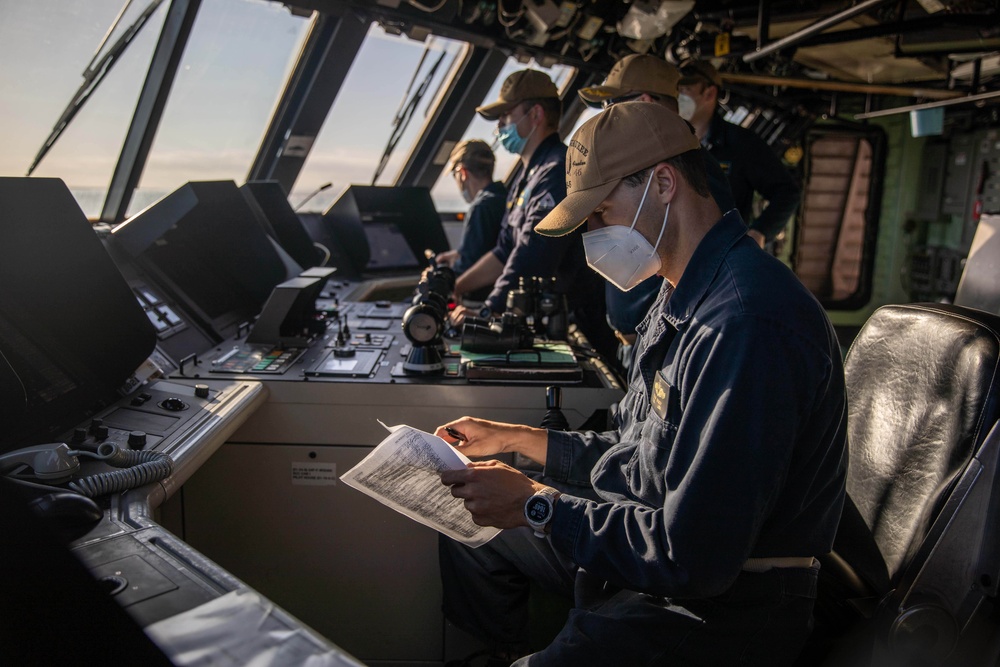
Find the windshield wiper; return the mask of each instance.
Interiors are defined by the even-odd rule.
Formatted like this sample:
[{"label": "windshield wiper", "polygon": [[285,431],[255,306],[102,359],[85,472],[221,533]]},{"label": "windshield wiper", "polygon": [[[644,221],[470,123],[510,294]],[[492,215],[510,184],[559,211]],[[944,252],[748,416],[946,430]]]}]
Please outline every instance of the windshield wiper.
[{"label": "windshield wiper", "polygon": [[132,25],[128,27],[103,57],[98,60],[99,55],[133,1],[128,0],[105,35],[83,73],[84,81],[72,98],[42,146],[25,175],[30,176],[43,158],[52,147],[75,116],[110,71],[114,64],[137,35],[150,17],[164,0],[152,0]]},{"label": "windshield wiper", "polygon": [[443,48],[439,57],[430,69],[411,98],[406,99],[419,72],[433,44],[433,39],[425,48],[424,52],[411,80],[410,85],[404,95],[403,101],[393,121],[393,131],[391,135],[372,179],[372,185],[376,184],[377,180],[388,163],[391,155],[406,129],[415,110],[425,94],[447,52],[447,48]]}]

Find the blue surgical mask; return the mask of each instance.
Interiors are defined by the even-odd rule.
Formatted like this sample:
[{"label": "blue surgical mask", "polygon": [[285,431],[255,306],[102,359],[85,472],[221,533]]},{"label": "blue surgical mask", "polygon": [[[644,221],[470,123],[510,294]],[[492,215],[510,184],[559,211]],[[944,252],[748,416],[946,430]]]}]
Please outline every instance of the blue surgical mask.
[{"label": "blue surgical mask", "polygon": [[516,125],[526,116],[522,116],[518,121],[510,123],[498,129],[497,134],[499,140],[502,146],[509,152],[516,155],[520,155],[524,148],[528,140],[534,131],[534,127],[525,138],[521,136]]}]

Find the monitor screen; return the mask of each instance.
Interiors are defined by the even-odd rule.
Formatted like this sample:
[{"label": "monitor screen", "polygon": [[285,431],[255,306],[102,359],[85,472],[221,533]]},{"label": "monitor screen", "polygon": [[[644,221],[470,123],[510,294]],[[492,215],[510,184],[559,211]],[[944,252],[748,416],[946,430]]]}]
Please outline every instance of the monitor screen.
[{"label": "monitor screen", "polygon": [[955,304],[973,307],[993,313],[1000,314],[1000,214],[983,214],[980,219],[963,271],[954,302]]},{"label": "monitor screen", "polygon": [[274,287],[286,277],[285,268],[270,238],[261,226],[240,191],[232,181],[190,182],[119,225],[112,232],[113,239],[148,275],[150,279],[168,293],[194,318],[221,340],[233,336],[241,323],[252,320],[260,311]]},{"label": "monitor screen", "polygon": [[351,185],[323,215],[322,224],[336,246],[342,263],[346,257],[346,267],[339,267],[343,273],[363,277],[412,272],[425,264],[424,255],[427,249],[436,254],[450,248],[440,218],[426,187],[388,187]]},{"label": "monitor screen", "polygon": [[304,270],[318,265],[321,259],[321,254],[314,245],[304,224],[290,204],[286,194],[278,181],[250,181],[239,188],[262,226]]},{"label": "monitor screen", "polygon": [[65,184],[59,179],[35,178],[0,178],[0,337],[0,401],[4,406],[4,447],[43,443],[87,417],[96,409],[119,398],[118,390],[154,349],[157,339],[152,325]]},{"label": "monitor screen", "polygon": [[365,233],[369,246],[369,256],[365,271],[370,272],[377,272],[396,269],[416,269],[421,265],[396,223],[374,222],[365,226]]}]

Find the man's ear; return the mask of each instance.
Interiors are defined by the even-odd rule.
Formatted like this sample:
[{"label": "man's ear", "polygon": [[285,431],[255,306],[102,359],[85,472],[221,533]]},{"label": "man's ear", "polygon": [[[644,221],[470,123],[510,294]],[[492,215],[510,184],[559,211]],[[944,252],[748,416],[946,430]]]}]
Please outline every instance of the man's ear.
[{"label": "man's ear", "polygon": [[536,103],[532,105],[528,111],[528,115],[529,115],[533,124],[539,124],[542,119],[543,112],[540,105]]},{"label": "man's ear", "polygon": [[718,100],[721,93],[720,89],[714,85],[705,86],[704,95],[706,100],[710,101],[713,104],[717,103]]},{"label": "man's ear", "polygon": [[675,198],[679,175],[677,169],[671,165],[665,162],[659,162],[653,169],[653,178],[655,182],[657,195],[660,201],[665,205]]}]

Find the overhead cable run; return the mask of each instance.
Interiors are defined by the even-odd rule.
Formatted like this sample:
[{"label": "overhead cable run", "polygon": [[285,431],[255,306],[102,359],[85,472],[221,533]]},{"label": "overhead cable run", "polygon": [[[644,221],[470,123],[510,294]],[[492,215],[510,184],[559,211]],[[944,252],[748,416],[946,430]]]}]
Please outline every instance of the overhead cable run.
[{"label": "overhead cable run", "polygon": [[819,20],[795,32],[744,55],[742,60],[748,64],[780,50],[799,43],[849,19],[885,4],[891,0],[866,0],[835,14]]},{"label": "overhead cable run", "polygon": [[859,120],[886,116],[915,111],[930,109],[967,103],[973,103],[993,99],[1000,97],[1000,91],[993,91],[984,93],[945,100],[942,100],[907,106],[868,112],[855,115],[855,119]]}]

